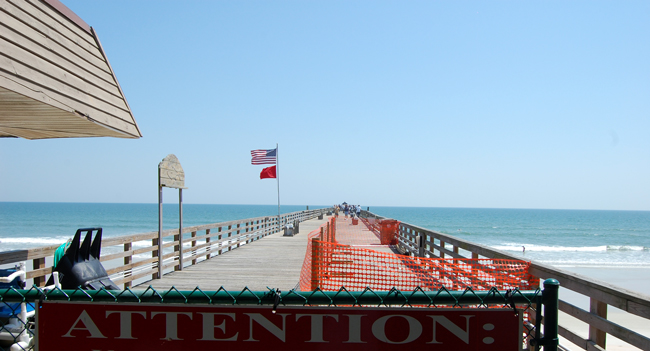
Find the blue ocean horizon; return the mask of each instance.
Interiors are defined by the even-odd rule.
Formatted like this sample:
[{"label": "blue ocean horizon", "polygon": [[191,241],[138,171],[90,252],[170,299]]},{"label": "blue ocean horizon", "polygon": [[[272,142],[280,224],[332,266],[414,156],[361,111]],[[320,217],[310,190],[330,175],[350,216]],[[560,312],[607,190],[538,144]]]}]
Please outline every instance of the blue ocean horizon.
[{"label": "blue ocean horizon", "polygon": [[[485,245],[517,255],[526,260],[534,260],[560,267],[599,267],[650,268],[650,211],[523,209],[412,207],[370,206],[370,211],[376,214]],[[91,227],[103,227],[104,237],[110,237],[158,231],[158,204],[15,202],[0,202],[0,251],[9,251],[62,243],[71,237],[78,228]],[[183,227],[257,217],[277,215],[278,209],[276,205],[183,204]],[[163,228],[168,229],[178,228],[178,204],[163,204]],[[308,205],[281,205],[281,213],[288,213],[306,209]],[[326,208],[332,205],[309,205],[310,209]]]}]

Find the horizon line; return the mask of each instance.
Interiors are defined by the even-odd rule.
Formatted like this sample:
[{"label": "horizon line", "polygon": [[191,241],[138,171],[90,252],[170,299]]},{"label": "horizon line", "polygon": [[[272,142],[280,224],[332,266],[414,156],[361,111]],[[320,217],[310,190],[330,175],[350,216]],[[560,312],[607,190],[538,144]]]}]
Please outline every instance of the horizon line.
[{"label": "horizon line", "polygon": [[[522,207],[518,208],[514,207],[470,207],[448,206],[398,206],[376,205],[369,206],[360,206],[368,208],[372,207],[389,208],[426,208],[449,209],[472,209],[519,210],[549,210],[572,211],[609,211],[632,212],[650,212],[650,210],[628,209],[595,209],[573,208],[544,208]],[[38,203],[61,204],[107,204],[126,205],[130,204],[153,205],[158,205],[157,201],[148,203],[142,202],[95,202],[73,201],[0,201],[0,203]],[[277,206],[277,204],[229,204],[207,203],[185,203],[184,201],[183,205],[210,205],[233,206]],[[294,204],[284,204],[283,206],[319,206],[322,208],[326,208],[331,205],[306,205],[302,204],[298,205]],[[176,205],[179,203],[163,203],[163,205]]]}]

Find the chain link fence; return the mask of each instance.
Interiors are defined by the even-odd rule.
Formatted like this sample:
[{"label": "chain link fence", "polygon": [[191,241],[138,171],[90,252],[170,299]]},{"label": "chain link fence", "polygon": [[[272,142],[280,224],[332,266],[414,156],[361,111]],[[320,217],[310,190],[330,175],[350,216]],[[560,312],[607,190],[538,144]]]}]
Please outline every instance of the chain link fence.
[{"label": "chain link fence", "polygon": [[[548,303],[543,302],[543,293],[540,289],[524,291],[516,289],[504,291],[493,288],[489,290],[473,290],[469,288],[462,291],[452,291],[442,288],[436,291],[426,291],[418,287],[411,291],[402,291],[394,288],[386,291],[379,291],[368,288],[354,291],[342,287],[336,291],[325,291],[318,289],[306,292],[293,290],[284,292],[270,288],[266,291],[252,291],[248,288],[235,292],[226,290],[222,288],[216,291],[204,291],[198,287],[190,291],[180,291],[173,287],[165,291],[158,291],[151,287],[145,290],[68,290],[57,289],[45,290],[35,286],[30,289],[20,289],[14,288],[0,289],[0,304],[3,312],[0,322],[0,350],[5,351],[32,350],[38,337],[35,327],[37,323],[34,312],[39,301],[51,301],[85,303],[131,303],[180,304],[238,306],[268,306],[275,311],[285,306],[324,306],[332,308],[343,307],[390,307],[413,308],[458,308],[513,309],[513,313],[524,313],[523,340],[527,347],[535,344],[534,339],[542,340],[539,331],[541,318],[541,306]],[[544,298],[553,302],[553,296]],[[554,297],[557,302],[557,288]]]}]

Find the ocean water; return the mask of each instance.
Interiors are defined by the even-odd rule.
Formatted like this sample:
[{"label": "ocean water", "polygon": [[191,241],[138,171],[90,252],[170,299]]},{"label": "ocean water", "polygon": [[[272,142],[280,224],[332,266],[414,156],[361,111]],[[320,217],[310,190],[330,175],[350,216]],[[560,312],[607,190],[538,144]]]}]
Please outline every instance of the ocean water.
[{"label": "ocean water", "polygon": [[370,207],[370,211],[379,215],[458,237],[470,241],[482,244],[517,255],[526,260],[533,260],[561,267],[650,268],[650,212],[646,211],[549,210],[531,209],[487,209],[453,208]]},{"label": "ocean water", "polygon": [[[482,244],[520,256],[524,259],[538,261],[561,267],[589,267],[650,268],[650,211],[600,211],[516,209],[426,208],[404,207],[369,207],[373,213]],[[92,227],[103,227],[103,236],[107,237],[158,231],[158,204],[44,203],[0,202],[0,252],[62,243],[73,236],[77,228]],[[277,214],[277,205],[209,205],[183,204],[183,223],[185,227],[262,216],[272,216]],[[163,225],[165,229],[178,228],[178,204],[165,204],[163,211]],[[304,210],[306,206],[282,205],[281,213]],[[327,207],[310,205],[311,209]]]},{"label": "ocean water", "polygon": [[[158,231],[158,204],[75,203],[41,203],[19,202],[0,202],[0,252],[63,243],[72,237],[78,228],[103,227],[103,237],[110,237]],[[278,210],[277,205],[219,205],[183,204],[183,227],[265,216],[277,216]],[[163,204],[163,229],[179,228],[179,211],[178,204]],[[305,210],[306,206],[282,205],[281,214]],[[310,210],[325,207],[323,206],[310,206]]]}]

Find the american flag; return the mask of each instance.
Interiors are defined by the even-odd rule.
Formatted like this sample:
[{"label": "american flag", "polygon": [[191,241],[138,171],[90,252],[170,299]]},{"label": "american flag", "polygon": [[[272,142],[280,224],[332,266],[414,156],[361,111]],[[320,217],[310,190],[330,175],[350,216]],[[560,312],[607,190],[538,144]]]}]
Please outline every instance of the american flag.
[{"label": "american flag", "polygon": [[252,165],[269,164],[276,164],[277,160],[277,149],[272,149],[268,150],[251,150],[252,160]]}]

